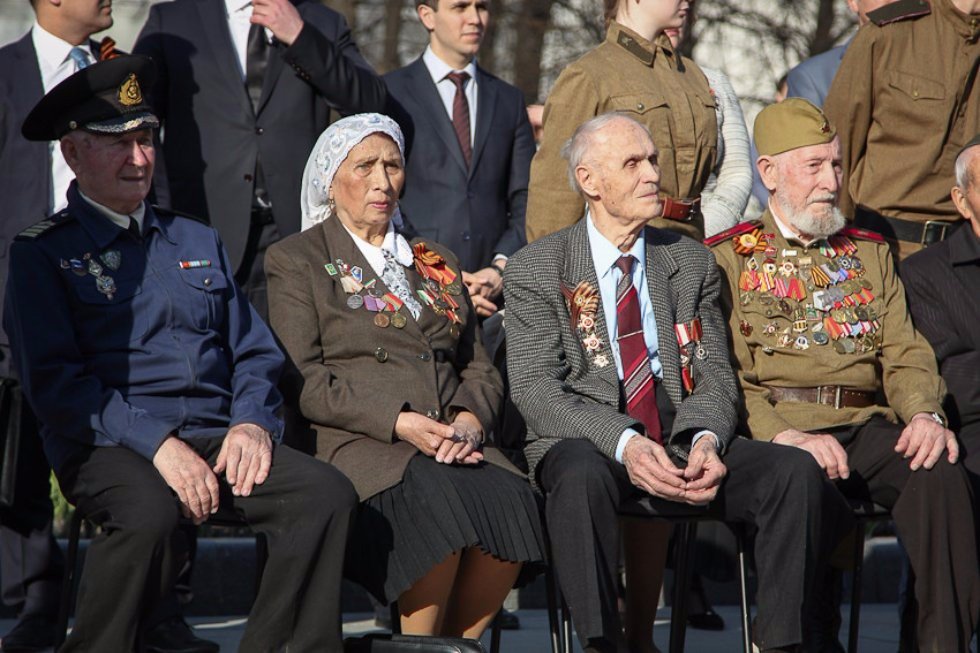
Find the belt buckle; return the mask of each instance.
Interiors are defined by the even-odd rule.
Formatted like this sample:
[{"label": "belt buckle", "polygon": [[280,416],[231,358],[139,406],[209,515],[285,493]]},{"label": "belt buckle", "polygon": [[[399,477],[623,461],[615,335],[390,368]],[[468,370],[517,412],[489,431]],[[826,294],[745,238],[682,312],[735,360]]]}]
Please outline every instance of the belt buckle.
[{"label": "belt buckle", "polygon": [[691,222],[694,218],[696,212],[697,212],[700,202],[700,197],[692,199],[690,198],[684,198],[679,201],[683,204],[686,204],[686,213],[682,220],[684,222]]},{"label": "belt buckle", "polygon": [[[834,409],[840,409],[842,402],[842,393],[843,389],[842,386],[833,386],[834,390],[833,405]],[[817,389],[816,403],[820,404],[829,405],[824,402],[824,390],[830,388],[830,386],[818,386]]]},{"label": "belt buckle", "polygon": [[[920,241],[920,245],[927,247],[932,243],[941,241],[945,239],[947,230],[950,225],[949,222],[941,220],[928,220],[924,224]],[[934,240],[929,240],[928,236],[933,228],[939,229],[940,236]]]}]

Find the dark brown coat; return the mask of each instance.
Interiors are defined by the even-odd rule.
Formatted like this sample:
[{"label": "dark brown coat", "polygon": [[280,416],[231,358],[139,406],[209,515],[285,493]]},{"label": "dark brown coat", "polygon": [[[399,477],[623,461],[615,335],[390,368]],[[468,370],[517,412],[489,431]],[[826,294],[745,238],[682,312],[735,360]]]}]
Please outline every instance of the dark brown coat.
[{"label": "dark brown coat", "polygon": [[[494,427],[504,393],[501,380],[480,343],[478,322],[469,300],[460,302],[461,336],[453,338],[448,320],[424,306],[418,323],[405,311],[409,323],[402,329],[374,325],[374,312],[350,309],[339,277],[330,275],[323,266],[338,259],[363,268],[365,282],[376,275],[338,219],[332,218],[304,232],[287,237],[269,248],[265,261],[269,290],[270,323],[291,361],[283,384],[287,401],[297,408],[316,434],[316,456],[338,467],[354,484],[362,501],[400,482],[408,462],[418,451],[412,444],[396,439],[393,429],[399,413],[406,409],[433,416],[447,424],[462,410],[473,412],[488,432]],[[461,278],[456,257],[439,245],[416,238],[442,255]],[[484,451],[487,460],[517,471],[495,450]],[[406,270],[410,284],[417,289],[420,279],[415,270]],[[378,279],[382,294],[388,291]]]}]

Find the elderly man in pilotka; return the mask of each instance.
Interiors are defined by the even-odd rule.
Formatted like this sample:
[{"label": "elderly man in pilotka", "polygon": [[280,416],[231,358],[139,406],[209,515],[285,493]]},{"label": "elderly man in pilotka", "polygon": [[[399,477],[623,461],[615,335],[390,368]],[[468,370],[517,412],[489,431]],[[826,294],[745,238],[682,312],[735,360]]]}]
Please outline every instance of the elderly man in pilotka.
[{"label": "elderly man in pilotka", "polygon": [[[720,282],[715,261],[702,244],[679,234],[646,226],[660,212],[658,152],[646,128],[626,115],[611,113],[591,119],[578,128],[566,148],[570,181],[587,202],[586,219],[529,245],[512,257],[506,271],[508,361],[513,399],[528,423],[527,457],[533,481],[544,491],[554,566],[583,648],[590,652],[652,653],[652,626],[663,563],[662,541],[650,533],[654,520],[625,520],[621,539],[617,507],[632,499],[651,500],[659,515],[699,511],[758,529],[755,547],[760,582],[754,639],[763,651],[796,651],[805,638],[802,609],[823,557],[851,522],[849,508],[810,456],[800,451],[734,436],[738,391],[728,352],[725,326],[718,302]],[[625,640],[616,605],[615,581],[621,540],[624,546],[628,582]]]},{"label": "elderly man in pilotka", "polygon": [[159,122],[141,95],[153,79],[153,63],[145,57],[123,56],[83,68],[50,91],[25,119],[22,132],[29,140],[57,140],[77,180],[68,189],[68,207],[20,233],[11,247],[5,323],[25,394],[42,425],[45,452],[69,501],[102,528],[89,547],[79,591],[75,627],[61,651],[127,652],[137,650],[155,604],[172,591],[178,558],[173,536],[180,514],[200,524],[219,511],[240,516],[267,538],[269,556],[239,651],[337,651],[341,649],[339,605],[343,550],[355,499],[351,485],[335,468],[273,442],[282,432],[276,383],[284,360],[272,336],[235,283],[226,253],[213,229],[195,220],[150,206],[145,200],[154,167],[153,129]]},{"label": "elderly man in pilotka", "polygon": [[753,438],[809,451],[847,498],[873,501],[890,509],[911,562],[915,588],[919,651],[948,653],[967,651],[980,606],[980,567],[977,555],[973,503],[955,435],[947,429],[942,403],[945,392],[931,348],[913,326],[901,284],[884,239],[876,233],[848,227],[837,206],[841,180],[841,147],[836,131],[821,111],[804,99],[790,99],[762,110],[754,124],[759,170],[770,195],[768,208],[759,221],[745,223],[709,239],[725,280],[723,302],[728,313],[738,377],[743,389],[748,430]]}]

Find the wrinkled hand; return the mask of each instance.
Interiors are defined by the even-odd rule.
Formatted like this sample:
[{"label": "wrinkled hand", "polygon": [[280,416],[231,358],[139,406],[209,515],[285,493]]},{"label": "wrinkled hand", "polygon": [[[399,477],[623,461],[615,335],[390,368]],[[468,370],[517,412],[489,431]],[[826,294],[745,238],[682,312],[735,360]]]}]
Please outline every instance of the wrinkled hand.
[{"label": "wrinkled hand", "polygon": [[219,488],[217,479],[205,460],[200,457],[191,447],[177,437],[170,435],[159,447],[152,460],[153,464],[169,487],[177,494],[183,516],[192,520],[195,525],[201,524],[217,511],[219,504]]},{"label": "wrinkled hand", "polygon": [[684,478],[684,471],[676,467],[670,459],[664,447],[645,437],[637,435],[628,441],[623,452],[623,461],[631,481],[637,487],[654,496],[675,501],[684,501],[686,482]]},{"label": "wrinkled hand", "polygon": [[454,443],[453,438],[456,432],[454,426],[446,425],[415,412],[406,411],[399,414],[395,427],[395,434],[399,439],[409,442],[425,455],[435,458],[445,443]]},{"label": "wrinkled hand", "polygon": [[[475,273],[462,272],[463,281],[467,288],[471,300],[478,315],[482,317],[489,317],[499,310],[493,300],[499,295],[500,290],[494,294],[492,279],[483,274],[486,270],[499,279],[500,275],[494,270],[488,268]],[[502,289],[502,282],[499,287]]]},{"label": "wrinkled hand", "polygon": [[719,457],[714,437],[707,436],[700,438],[691,451],[683,475],[687,482],[684,500],[695,505],[704,505],[714,500],[720,487],[721,482],[727,474],[727,469]]},{"label": "wrinkled hand", "polygon": [[797,447],[807,451],[815,458],[820,467],[824,469],[830,479],[847,479],[850,473],[845,448],[830,434],[811,434],[794,429],[788,429],[773,437],[774,443]]},{"label": "wrinkled hand", "polygon": [[483,455],[479,450],[483,442],[483,429],[476,416],[468,412],[460,412],[451,426],[454,430],[454,435],[441,444],[435,456],[437,462],[448,464],[474,464],[483,460]]},{"label": "wrinkled hand", "polygon": [[253,10],[251,22],[262,25],[270,30],[278,41],[289,47],[295,41],[303,27],[303,21],[294,5],[288,0],[253,0]]},{"label": "wrinkled hand", "polygon": [[254,485],[260,485],[267,479],[272,461],[272,444],[270,434],[258,425],[243,423],[230,428],[224,439],[215,464],[214,472],[219,475],[223,472],[235,496],[250,496]]},{"label": "wrinkled hand", "polygon": [[917,413],[909,422],[903,430],[896,444],[895,451],[907,459],[911,457],[910,468],[914,472],[923,467],[929,471],[938,461],[944,450],[948,451],[947,459],[953,465],[959,458],[959,446],[954,434],[937,422],[928,413]]}]

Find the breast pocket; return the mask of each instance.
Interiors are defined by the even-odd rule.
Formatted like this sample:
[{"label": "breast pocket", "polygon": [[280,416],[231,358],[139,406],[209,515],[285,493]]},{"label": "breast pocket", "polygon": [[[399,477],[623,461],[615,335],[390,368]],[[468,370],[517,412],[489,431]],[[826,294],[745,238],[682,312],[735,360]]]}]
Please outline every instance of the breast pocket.
[{"label": "breast pocket", "polygon": [[88,275],[71,283],[77,301],[74,325],[79,335],[79,342],[85,347],[89,346],[100,350],[116,348],[142,339],[148,330],[148,317],[145,311],[139,309],[139,299],[142,292],[142,285],[138,279],[127,280],[105,277],[100,281],[94,276]]},{"label": "breast pocket", "polygon": [[923,119],[937,127],[944,126],[949,114],[942,109],[947,100],[945,88],[941,83],[927,78],[898,71],[888,71],[887,76],[887,93],[890,97],[886,100],[891,120],[917,125],[917,129],[924,129]]},{"label": "breast pocket", "polygon": [[225,292],[229,287],[230,282],[219,269],[208,267],[194,269],[180,270],[179,275],[182,282],[183,297],[187,301],[180,302],[179,309],[189,324],[202,330],[216,329],[223,323],[225,315]]},{"label": "breast pocket", "polygon": [[645,92],[611,96],[608,101],[608,110],[626,113],[643,124],[653,129],[653,123],[657,111],[664,111],[669,109],[668,102],[662,94],[650,91]]}]

